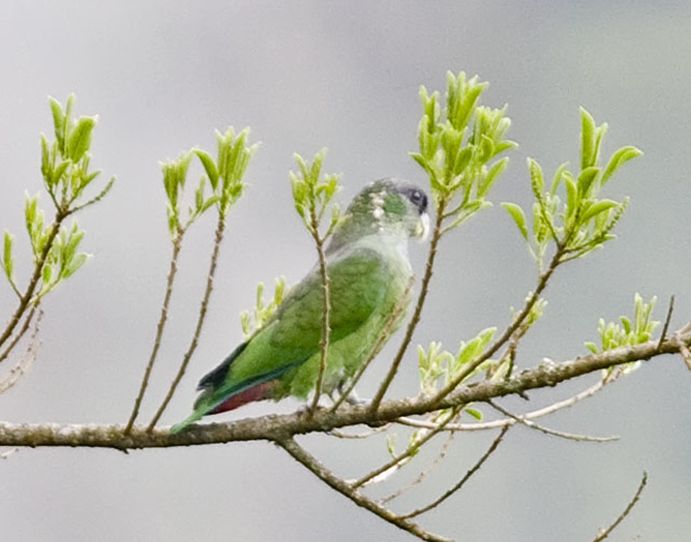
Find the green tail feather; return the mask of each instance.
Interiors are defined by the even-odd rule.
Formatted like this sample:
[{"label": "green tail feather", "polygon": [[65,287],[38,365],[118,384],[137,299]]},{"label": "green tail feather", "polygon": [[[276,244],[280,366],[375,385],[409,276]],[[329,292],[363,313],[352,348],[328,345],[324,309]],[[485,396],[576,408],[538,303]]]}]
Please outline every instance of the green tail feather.
[{"label": "green tail feather", "polygon": [[189,417],[182,421],[172,426],[170,430],[170,434],[176,434],[181,432],[189,426],[203,417],[206,411],[199,409],[192,413]]}]

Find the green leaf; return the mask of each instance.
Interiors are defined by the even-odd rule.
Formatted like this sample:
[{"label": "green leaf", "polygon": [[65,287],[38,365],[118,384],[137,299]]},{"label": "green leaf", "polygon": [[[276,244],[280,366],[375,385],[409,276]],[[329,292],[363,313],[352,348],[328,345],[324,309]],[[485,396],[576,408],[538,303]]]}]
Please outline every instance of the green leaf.
[{"label": "green leaf", "polygon": [[486,174],[483,181],[478,187],[478,197],[484,197],[488,193],[496,180],[504,171],[508,165],[509,159],[508,157],[504,157],[493,164]]},{"label": "green leaf", "polygon": [[55,98],[49,96],[49,104],[53,118],[54,130],[55,137],[58,144],[59,149],[64,152],[65,146],[64,138],[65,130],[65,123],[66,121],[65,114],[61,105]]},{"label": "green leaf", "polygon": [[531,186],[535,196],[536,196],[536,199],[542,199],[542,195],[544,188],[544,180],[543,173],[541,167],[538,162],[531,158],[527,159],[531,181]]},{"label": "green leaf", "polygon": [[524,212],[520,206],[514,203],[508,202],[502,202],[501,205],[508,213],[514,221],[522,236],[528,242],[528,233],[526,217]]},{"label": "green leaf", "polygon": [[583,214],[581,218],[582,222],[585,223],[597,215],[604,212],[609,210],[619,205],[619,203],[613,200],[605,199],[591,204]]},{"label": "green leaf", "polygon": [[591,191],[591,188],[598,175],[600,171],[600,168],[592,166],[582,170],[578,177],[578,185],[579,193],[581,198],[588,198]]},{"label": "green leaf", "polygon": [[578,191],[576,183],[573,179],[569,178],[565,178],[565,183],[567,194],[567,201],[566,205],[567,211],[568,216],[574,216],[578,208],[579,202]]},{"label": "green leaf", "polygon": [[66,153],[67,157],[73,160],[74,163],[79,162],[84,155],[90,148],[93,130],[96,124],[98,117],[94,116],[92,117],[81,117],[68,136]]},{"label": "green leaf", "polygon": [[633,146],[626,146],[617,150],[611,157],[603,173],[601,182],[603,186],[615,172],[623,165],[630,160],[644,154],[639,149]]},{"label": "green leaf", "polygon": [[13,269],[14,271],[13,263],[13,244],[14,236],[9,231],[5,230],[4,232],[3,253],[2,265],[6,276],[10,283],[14,284],[14,276]]},{"label": "green leaf", "polygon": [[208,177],[213,190],[215,191],[218,185],[219,173],[215,163],[213,159],[210,154],[203,150],[198,148],[193,149],[193,151],[200,160],[203,166]]},{"label": "green leaf", "polygon": [[464,409],[464,413],[465,412],[474,418],[478,421],[482,421],[483,417],[483,415],[480,411],[473,408],[468,408],[468,407]]},{"label": "green leaf", "polygon": [[585,108],[581,107],[580,109],[581,115],[581,168],[582,170],[594,165],[593,160],[596,150],[596,132],[597,128],[594,119]]}]

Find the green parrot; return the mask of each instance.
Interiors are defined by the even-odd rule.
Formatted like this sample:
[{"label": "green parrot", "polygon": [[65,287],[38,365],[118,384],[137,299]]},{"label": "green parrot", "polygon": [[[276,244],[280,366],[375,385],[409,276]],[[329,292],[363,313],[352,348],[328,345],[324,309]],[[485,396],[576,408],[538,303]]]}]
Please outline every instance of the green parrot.
[{"label": "green parrot", "polygon": [[[428,199],[424,191],[408,182],[390,178],[375,181],[364,188],[353,200],[330,240],[325,252],[331,299],[330,324],[331,329],[326,368],[322,383],[323,392],[328,393],[341,388],[367,359],[377,344],[380,348],[400,323],[410,300],[410,284],[413,275],[408,256],[408,237],[425,238],[429,230]],[[245,342],[241,344],[216,368],[201,379],[198,388],[201,392],[189,417],[171,428],[176,434],[204,416],[232,410],[250,402],[268,399],[279,400],[289,396],[305,399],[316,386],[321,356],[320,346],[323,312],[323,290],[319,267],[315,266],[307,276],[290,291],[270,319]],[[394,326],[390,321],[395,312],[398,316]]]}]

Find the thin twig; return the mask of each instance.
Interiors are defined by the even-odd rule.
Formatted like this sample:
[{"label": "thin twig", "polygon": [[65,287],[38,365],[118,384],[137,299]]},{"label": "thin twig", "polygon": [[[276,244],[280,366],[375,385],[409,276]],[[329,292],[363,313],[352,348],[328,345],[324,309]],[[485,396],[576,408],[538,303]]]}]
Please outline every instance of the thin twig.
[{"label": "thin twig", "polygon": [[562,262],[561,258],[563,253],[562,249],[558,248],[553,257],[547,270],[540,274],[537,285],[535,289],[526,302],[523,308],[514,318],[512,322],[495,342],[486,349],[485,352],[474,361],[468,364],[441,390],[437,393],[432,402],[439,403],[479,366],[494,355],[512,336],[516,330],[520,327],[547,286],[549,280],[556,269]]},{"label": "thin twig", "polygon": [[409,302],[409,298],[415,278],[411,277],[404,294],[398,302],[387,320],[378,337],[368,357],[358,370],[345,390],[332,407],[331,411],[335,412],[340,406],[350,395],[366,370],[380,351],[392,332],[399,322]]},{"label": "thin twig", "polygon": [[[610,382],[603,379],[601,379],[592,386],[564,400],[558,401],[539,409],[520,415],[525,420],[529,420],[543,417],[563,409],[571,407],[580,401],[590,397],[605,387]],[[479,431],[497,429],[507,426],[513,425],[518,422],[511,418],[506,418],[482,423],[471,423],[449,424],[445,427],[445,431],[453,432],[464,431]],[[422,420],[417,420],[406,417],[402,417],[396,420],[396,423],[413,427],[433,429],[436,424]]]},{"label": "thin twig", "polygon": [[423,437],[409,445],[406,450],[395,456],[391,460],[370,472],[351,484],[352,489],[357,489],[364,486],[381,481],[397,470],[423,446],[435,436],[442,431],[446,425],[457,416],[458,409],[453,409],[447,416],[445,420],[438,424]]},{"label": "thin twig", "polygon": [[40,324],[44,313],[41,309],[34,325],[34,329],[31,335],[29,343],[25,352],[20,360],[0,382],[0,394],[4,393],[15,385],[31,366],[35,360],[37,356],[40,343],[38,336],[40,329]]},{"label": "thin twig", "polygon": [[671,295],[669,302],[666,316],[658,344],[658,348],[660,347],[666,338],[674,308],[675,299],[675,295]]},{"label": "thin twig", "polygon": [[462,479],[439,497],[427,505],[402,516],[403,519],[409,519],[415,517],[435,508],[445,500],[461,489],[466,482],[481,468],[484,463],[495,451],[503,439],[510,427],[504,427],[485,453],[471,469],[467,471]]},{"label": "thin twig", "polygon": [[19,332],[15,335],[2,353],[0,353],[0,362],[7,358],[13,350],[29,329],[34,316],[37,310],[40,305],[40,300],[38,300],[32,307],[25,319],[23,324]]},{"label": "thin twig", "polygon": [[75,213],[100,201],[109,193],[115,181],[115,177],[111,177],[101,192],[91,199],[82,204],[78,205],[77,207],[73,208],[71,212]]},{"label": "thin twig", "polygon": [[20,298],[18,306],[4,331],[0,336],[0,346],[4,345],[14,331],[31,301],[36,288],[42,275],[43,268],[64,220],[68,217],[71,211],[66,211],[57,210],[54,221],[47,236],[42,250],[35,262],[34,271],[24,293]]},{"label": "thin twig", "polygon": [[310,219],[311,225],[310,230],[317,250],[321,282],[323,293],[322,319],[320,343],[320,356],[318,372],[313,399],[308,410],[311,415],[315,412],[322,392],[323,381],[327,366],[328,360],[328,353],[331,330],[330,324],[331,310],[331,302],[330,281],[327,270],[324,248],[324,243],[325,239],[321,237],[318,227],[319,223],[314,206],[311,207],[310,214]]},{"label": "thin twig", "polygon": [[414,480],[408,484],[398,489],[394,492],[383,498],[379,499],[380,504],[384,505],[409,491],[424,481],[434,469],[436,467],[441,463],[448,453],[450,446],[456,434],[450,431],[439,452],[433,461],[426,469],[422,470]]},{"label": "thin twig", "polygon": [[425,272],[421,284],[420,293],[411,319],[408,324],[404,337],[394,358],[390,368],[373,399],[370,407],[372,412],[376,413],[380,404],[384,397],[395,376],[412,339],[415,330],[420,321],[423,307],[428,294],[430,281],[432,277],[434,264],[438,249],[438,244],[442,235],[442,226],[444,218],[444,211],[447,204],[446,199],[440,200],[436,210],[436,219],[430,243],[430,247],[425,268]]},{"label": "thin twig", "polygon": [[602,437],[578,434],[560,431],[548,428],[526,419],[522,416],[517,416],[508,411],[491,400],[488,400],[487,403],[502,414],[525,426],[545,434],[579,442],[597,442],[599,443],[615,441],[621,438],[615,435]]},{"label": "thin twig", "polygon": [[163,414],[174,394],[196,349],[208,309],[209,302],[213,288],[213,284],[221,245],[225,229],[225,217],[219,210],[219,215],[215,235],[215,240],[208,273],[206,286],[200,307],[194,332],[191,342],[183,357],[181,364],[175,377],[164,399],[156,413],[147,427],[147,431],[151,432]]},{"label": "thin twig", "polygon": [[177,264],[178,258],[181,248],[184,234],[184,230],[179,230],[172,244],[172,252],[169,269],[166,282],[166,289],[156,330],[154,342],[144,374],[141,382],[139,391],[134,403],[130,416],[125,429],[125,434],[129,433],[139,413],[142,401],[147,389],[151,373],[156,360],[167,319],[170,301],[172,294],[175,277],[178,269]]},{"label": "thin twig", "polygon": [[402,519],[393,512],[356,491],[343,480],[334,474],[291,438],[286,438],[275,442],[290,455],[330,487],[345,496],[357,505],[368,510],[382,519],[411,534],[422,540],[432,542],[451,542],[447,538],[428,532],[416,524]]},{"label": "thin twig", "polygon": [[646,471],[644,471],[641,481],[633,497],[629,502],[624,510],[609,527],[601,530],[593,540],[593,542],[600,542],[606,539],[611,533],[631,512],[639,500],[646,485],[648,476]]},{"label": "thin twig", "polygon": [[349,439],[360,440],[369,438],[377,434],[384,432],[389,428],[390,424],[385,424],[378,427],[372,428],[364,432],[356,433],[348,433],[335,429],[328,432],[328,435],[338,438],[343,439]]}]

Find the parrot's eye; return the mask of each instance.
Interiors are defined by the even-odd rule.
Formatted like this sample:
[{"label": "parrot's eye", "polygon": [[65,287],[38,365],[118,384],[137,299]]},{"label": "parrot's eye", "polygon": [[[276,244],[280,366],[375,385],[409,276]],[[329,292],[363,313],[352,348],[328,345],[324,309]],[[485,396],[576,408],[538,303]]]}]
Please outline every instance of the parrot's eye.
[{"label": "parrot's eye", "polygon": [[413,205],[415,205],[419,213],[421,214],[426,211],[427,205],[428,203],[426,194],[420,190],[416,189],[411,189],[406,195]]}]

